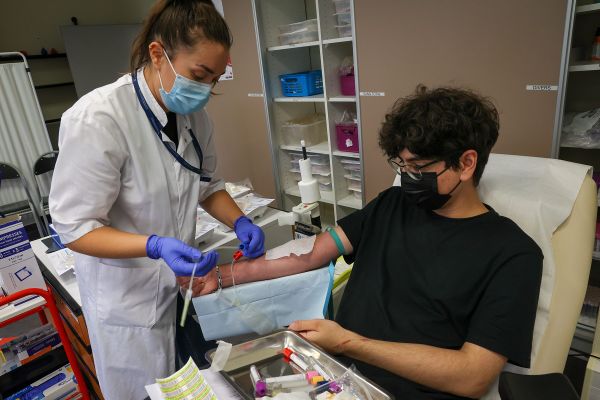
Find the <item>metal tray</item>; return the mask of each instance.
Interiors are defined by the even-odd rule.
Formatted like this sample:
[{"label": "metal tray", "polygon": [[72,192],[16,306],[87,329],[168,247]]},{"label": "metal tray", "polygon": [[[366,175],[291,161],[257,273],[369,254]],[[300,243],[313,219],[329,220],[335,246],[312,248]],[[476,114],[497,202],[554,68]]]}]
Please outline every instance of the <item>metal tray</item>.
[{"label": "metal tray", "polygon": [[[239,344],[233,346],[228,360],[221,373],[236,391],[246,399],[251,400],[255,399],[253,386],[249,374],[249,367],[254,364],[261,371],[267,371],[269,376],[280,376],[298,373],[287,363],[283,359],[281,354],[284,348],[291,347],[296,351],[303,355],[312,357],[333,374],[336,378],[341,376],[346,371],[346,367],[320,349],[307,341],[293,331],[285,330]],[[368,391],[373,400],[393,399],[392,397],[374,384],[362,377],[358,376],[364,386]],[[212,362],[215,349],[206,352],[207,361]]]}]

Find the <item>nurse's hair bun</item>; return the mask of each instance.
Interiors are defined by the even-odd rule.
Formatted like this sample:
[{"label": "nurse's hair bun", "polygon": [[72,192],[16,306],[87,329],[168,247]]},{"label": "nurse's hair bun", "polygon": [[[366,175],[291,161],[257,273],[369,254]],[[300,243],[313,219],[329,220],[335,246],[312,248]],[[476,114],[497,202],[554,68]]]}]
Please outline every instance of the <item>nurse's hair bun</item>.
[{"label": "nurse's hair bun", "polygon": [[228,49],[232,46],[232,36],[229,28],[224,19],[214,6],[211,0],[159,0],[153,6],[132,46],[132,53],[130,63],[131,73],[150,63],[150,59],[148,47],[154,41],[160,42],[172,58],[179,49],[193,47],[198,41],[205,40],[221,44]]}]

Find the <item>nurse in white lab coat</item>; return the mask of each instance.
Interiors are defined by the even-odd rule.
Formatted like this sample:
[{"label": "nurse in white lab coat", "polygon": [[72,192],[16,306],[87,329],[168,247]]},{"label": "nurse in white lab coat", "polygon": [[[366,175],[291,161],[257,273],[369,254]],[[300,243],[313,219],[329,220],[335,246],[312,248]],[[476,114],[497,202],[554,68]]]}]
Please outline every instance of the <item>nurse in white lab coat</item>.
[{"label": "nurse in white lab coat", "polygon": [[91,341],[96,370],[102,392],[107,400],[141,399],[146,397],[144,386],[175,371],[175,335],[177,276],[190,276],[194,263],[198,261],[197,276],[203,276],[217,264],[217,253],[211,252],[204,254],[191,246],[194,240],[196,211],[198,203],[215,218],[234,228],[245,249],[245,255],[252,258],[264,253],[264,234],[240,210],[224,189],[222,181],[214,176],[216,160],[212,125],[204,108],[214,85],[225,69],[232,40],[226,23],[209,0],[161,0],[155,5],[134,45],[131,73],[82,97],[75,105],[62,115],[59,139],[59,155],[53,179],[49,202],[54,224],[64,243],[76,253],[76,274]]}]

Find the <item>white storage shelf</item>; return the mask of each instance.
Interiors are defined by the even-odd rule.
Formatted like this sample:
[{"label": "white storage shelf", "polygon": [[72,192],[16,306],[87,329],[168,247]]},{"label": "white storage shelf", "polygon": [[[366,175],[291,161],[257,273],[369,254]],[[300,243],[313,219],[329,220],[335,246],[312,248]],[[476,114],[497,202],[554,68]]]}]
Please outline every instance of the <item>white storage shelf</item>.
[{"label": "white storage shelf", "polygon": [[352,103],[356,102],[356,96],[337,96],[333,97],[330,97],[329,100],[331,102],[348,102]]},{"label": "white storage shelf", "polygon": [[358,159],[360,159],[360,154],[358,153],[348,152],[337,150],[335,150],[332,152],[334,156],[343,157],[348,157]]},{"label": "white storage shelf", "polygon": [[303,102],[325,102],[325,99],[322,93],[317,95],[301,97],[278,97],[274,98],[275,103],[276,102],[284,103]]},{"label": "white storage shelf", "polygon": [[339,205],[355,209],[361,209],[362,207],[362,201],[354,196],[350,195],[338,201]]},{"label": "white storage shelf", "polygon": [[575,10],[577,14],[583,14],[587,13],[600,12],[600,4],[589,4],[587,5],[577,6]]},{"label": "white storage shelf", "polygon": [[300,48],[307,47],[317,46],[319,45],[319,41],[312,41],[310,42],[302,43],[287,45],[285,45],[273,46],[266,49],[271,52],[285,50]]},{"label": "white storage shelf", "polygon": [[324,76],[326,83],[327,91],[327,95],[330,102],[348,102],[352,103],[356,102],[356,96],[342,94],[341,90],[339,69],[345,60],[350,59],[354,59],[352,42],[342,42],[322,48],[323,49],[323,64],[327,67],[324,72]]},{"label": "white storage shelf", "polygon": [[326,45],[338,43],[351,42],[352,42],[353,38],[351,37],[342,37],[338,38],[328,39],[323,40],[323,44]]},{"label": "white storage shelf", "polygon": [[600,71],[600,61],[580,61],[582,62],[577,62],[570,65],[569,68],[569,72],[583,72],[596,71]]},{"label": "white storage shelf", "polygon": [[[316,145],[307,147],[306,149],[308,154],[312,153],[319,154],[329,154],[329,147],[328,142],[323,142]],[[282,145],[279,147],[283,150],[293,151],[297,152],[301,152],[302,150],[301,146],[286,145]]]},{"label": "white storage shelf", "polygon": [[[319,143],[307,147],[307,155],[319,155],[328,157],[332,190],[321,190],[321,211],[323,225],[333,225],[336,220],[363,206],[362,198],[357,198],[349,189],[339,160],[345,159],[361,160],[361,154],[339,151],[337,147],[335,125],[345,110],[359,115],[358,96],[342,96],[338,71],[343,60],[347,57],[354,59],[355,44],[353,37],[339,37],[337,26],[340,19],[347,23],[353,21],[352,0],[317,0],[251,0],[254,6],[261,57],[261,66],[267,109],[267,117],[272,146],[273,157],[278,160],[275,175],[278,182],[280,206],[288,210],[299,202],[300,193],[295,180],[299,175],[290,172],[291,152],[301,153],[300,144],[294,144],[281,128],[287,121],[306,116],[312,113],[325,114],[326,124],[324,135]],[[321,69],[323,80],[323,94],[301,97],[283,97],[279,75]],[[319,40],[302,43],[283,45],[280,39],[282,25],[298,24],[311,19],[318,19]],[[338,10],[340,4],[349,4],[345,10]]]},{"label": "white storage shelf", "polygon": [[[334,204],[333,193],[332,191],[325,191],[321,190],[320,192],[321,198],[320,202],[321,201],[325,203]],[[299,198],[300,196],[299,188],[295,185],[289,187],[285,189],[285,193],[289,195],[294,196]]]},{"label": "white storage shelf", "polygon": [[600,149],[600,142],[594,142],[590,143],[579,145],[561,144],[561,147],[565,148],[569,148],[588,149]]}]

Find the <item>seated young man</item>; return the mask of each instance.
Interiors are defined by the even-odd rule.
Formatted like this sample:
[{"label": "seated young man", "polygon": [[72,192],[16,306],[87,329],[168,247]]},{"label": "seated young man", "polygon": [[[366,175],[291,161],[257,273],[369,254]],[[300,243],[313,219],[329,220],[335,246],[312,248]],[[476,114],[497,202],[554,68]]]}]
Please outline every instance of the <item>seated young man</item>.
[{"label": "seated young man", "polygon": [[[481,202],[476,189],[491,150],[498,137],[498,113],[490,102],[469,91],[449,88],[429,90],[420,86],[414,95],[398,100],[381,127],[379,142],[393,169],[401,178],[401,186],[387,189],[364,208],[340,220],[334,231],[342,242],[338,245],[332,233],[319,234],[311,253],[268,261],[263,258],[241,262],[234,267],[235,283],[268,279],[301,272],[321,266],[339,255],[341,245],[347,260],[355,263],[334,322],[326,320],[298,321],[289,326],[312,342],[356,365],[361,373],[401,399],[435,398],[440,399],[475,398],[484,395],[507,361],[525,367],[529,366],[533,331],[542,271],[542,253],[538,246],[514,223]],[[216,289],[215,271],[194,285],[200,293],[209,293]],[[221,270],[224,286],[231,285],[231,270],[226,265]]]}]

